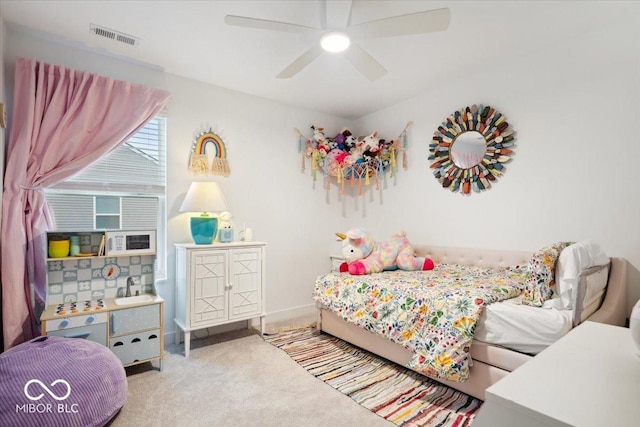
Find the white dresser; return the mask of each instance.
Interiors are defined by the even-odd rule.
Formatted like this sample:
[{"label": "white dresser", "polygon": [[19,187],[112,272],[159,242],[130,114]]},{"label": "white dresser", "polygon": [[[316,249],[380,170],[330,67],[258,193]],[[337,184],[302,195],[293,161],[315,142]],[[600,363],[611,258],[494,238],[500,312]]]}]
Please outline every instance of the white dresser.
[{"label": "white dresser", "polygon": [[517,426],[521,427],[544,426],[568,426],[591,427],[614,426],[619,427],[640,425],[640,357],[632,341],[629,329],[589,321],[582,324],[532,359],[487,389],[485,393],[485,401],[473,423],[473,427],[486,427]]},{"label": "white dresser", "polygon": [[265,299],[265,242],[234,242],[232,243],[217,243],[209,245],[183,244],[176,244],[176,297],[175,302],[176,344],[180,343],[181,332],[184,332],[185,357],[189,356],[191,331],[243,320],[247,320],[260,317],[260,332],[264,333]]}]

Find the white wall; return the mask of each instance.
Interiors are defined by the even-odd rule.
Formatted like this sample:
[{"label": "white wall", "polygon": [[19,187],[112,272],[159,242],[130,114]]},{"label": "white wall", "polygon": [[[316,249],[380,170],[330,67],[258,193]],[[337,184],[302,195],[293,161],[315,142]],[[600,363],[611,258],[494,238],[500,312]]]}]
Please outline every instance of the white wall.
[{"label": "white wall", "polygon": [[[186,168],[192,143],[197,131],[207,124],[223,134],[232,174],[227,178],[215,177],[225,195],[236,228],[245,224],[255,230],[254,241],[267,241],[267,303],[268,321],[284,316],[297,315],[313,309],[311,295],[315,277],[328,269],[328,253],[340,217],[336,206],[325,203],[322,190],[312,191],[312,181],[310,175],[301,175],[300,156],[297,151],[297,136],[294,126],[304,132],[312,124],[323,125],[336,132],[345,124],[343,120],[315,112],[302,110],[173,75],[167,75],[167,89],[173,94],[169,109],[168,158],[169,277],[173,276],[175,251],[173,243],[190,241],[188,214],[179,214],[179,208],[191,181],[202,179],[191,175]],[[171,282],[160,288],[163,296],[173,293]]]},{"label": "white wall", "polygon": [[[631,262],[628,301],[629,310],[640,295],[640,190],[638,186],[638,163],[640,159],[640,135],[635,129],[640,112],[640,19],[637,15],[579,37],[559,43],[535,54],[507,59],[498,64],[481,64],[477,69],[451,80],[437,89],[361,119],[357,126],[383,131],[396,129],[399,122],[410,120],[415,121],[410,133],[410,171],[400,175],[398,188],[388,192],[383,206],[368,209],[368,214],[360,222],[384,238],[397,228],[405,228],[411,241],[429,244],[486,248],[533,250],[555,241],[593,239],[601,244],[608,255],[625,257]],[[455,110],[475,103],[493,106],[503,112],[517,133],[516,153],[505,174],[489,191],[467,197],[442,189],[429,168],[428,145],[437,126]]]}]

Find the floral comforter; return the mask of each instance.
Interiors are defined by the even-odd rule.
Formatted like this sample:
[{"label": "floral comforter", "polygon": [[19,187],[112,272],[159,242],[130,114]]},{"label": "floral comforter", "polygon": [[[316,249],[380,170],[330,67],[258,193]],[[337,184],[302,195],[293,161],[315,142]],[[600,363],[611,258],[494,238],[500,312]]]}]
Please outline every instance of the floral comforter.
[{"label": "floral comforter", "polygon": [[495,270],[452,264],[442,264],[430,271],[389,271],[372,275],[354,276],[344,273],[333,273],[321,276],[316,281],[314,293],[315,300],[344,319],[374,333],[384,336],[413,351],[414,355],[408,367],[431,377],[463,382],[469,377],[470,357],[469,352],[475,327],[484,307],[491,303],[515,297],[523,291],[528,274],[528,268],[517,266]]}]

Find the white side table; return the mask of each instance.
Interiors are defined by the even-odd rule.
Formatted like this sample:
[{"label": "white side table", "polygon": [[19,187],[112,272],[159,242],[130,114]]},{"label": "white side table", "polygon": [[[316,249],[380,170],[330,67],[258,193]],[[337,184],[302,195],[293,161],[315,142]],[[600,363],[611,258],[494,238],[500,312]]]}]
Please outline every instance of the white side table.
[{"label": "white side table", "polygon": [[614,426],[640,426],[640,357],[632,341],[629,329],[586,321],[532,359],[486,390],[484,403],[473,423],[473,427],[529,426],[570,426],[591,427]]}]

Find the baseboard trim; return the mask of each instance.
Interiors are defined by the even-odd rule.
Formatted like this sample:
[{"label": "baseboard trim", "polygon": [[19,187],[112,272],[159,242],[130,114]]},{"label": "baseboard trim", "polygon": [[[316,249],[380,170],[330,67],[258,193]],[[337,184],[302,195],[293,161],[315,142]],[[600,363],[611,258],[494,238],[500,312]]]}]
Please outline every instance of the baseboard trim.
[{"label": "baseboard trim", "polygon": [[172,331],[167,332],[167,330],[165,327],[164,340],[164,344],[165,348],[170,345],[173,345],[175,342],[175,334],[176,336],[175,328],[172,328]]},{"label": "baseboard trim", "polygon": [[[191,332],[191,340],[203,339],[211,335],[247,328],[249,324],[247,322],[252,320],[243,320],[239,321],[215,326],[207,328],[198,329]],[[165,347],[175,343],[176,333],[175,323],[174,327],[169,330],[165,329],[164,337]],[[257,328],[259,329],[259,323]]]},{"label": "baseboard trim", "polygon": [[268,312],[266,316],[266,324],[304,317],[311,317],[315,318],[318,309],[315,303],[304,305],[280,310]]}]

